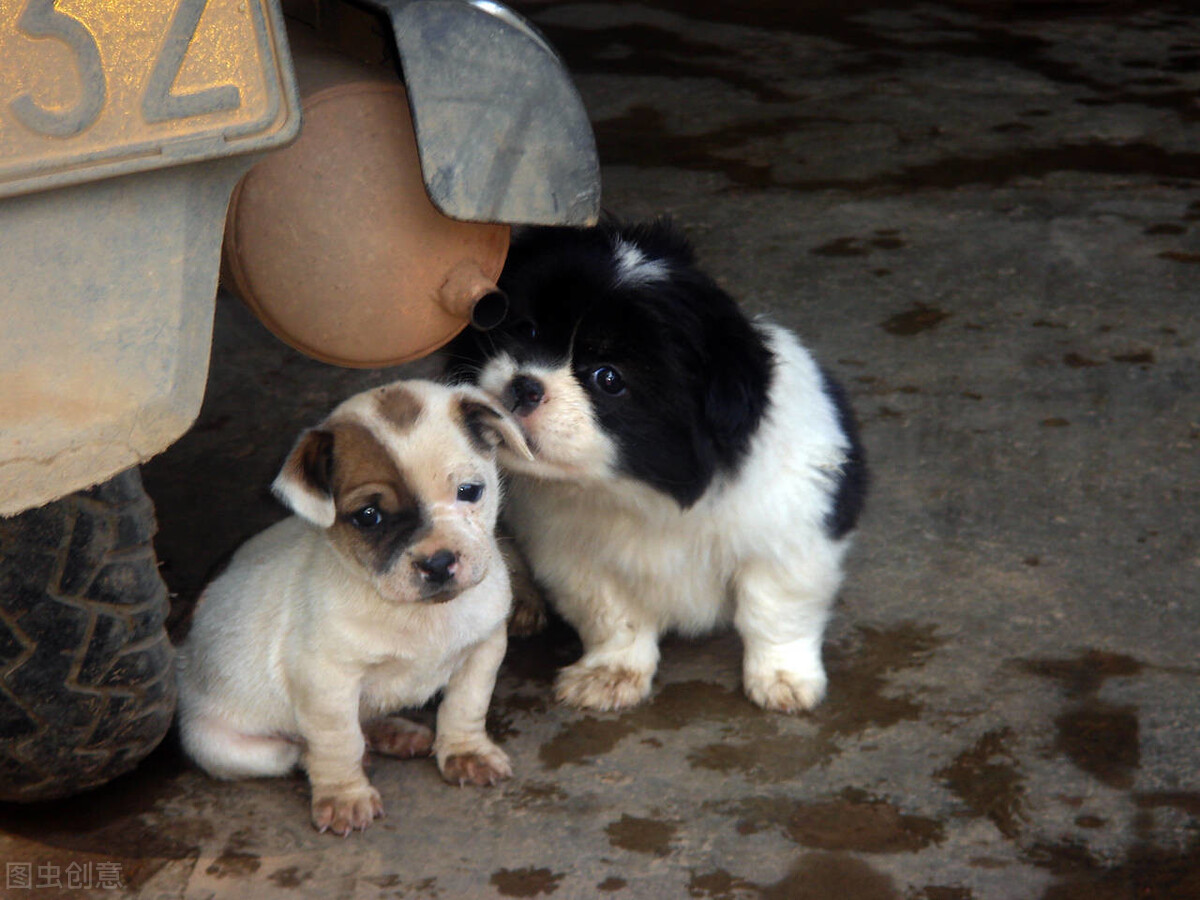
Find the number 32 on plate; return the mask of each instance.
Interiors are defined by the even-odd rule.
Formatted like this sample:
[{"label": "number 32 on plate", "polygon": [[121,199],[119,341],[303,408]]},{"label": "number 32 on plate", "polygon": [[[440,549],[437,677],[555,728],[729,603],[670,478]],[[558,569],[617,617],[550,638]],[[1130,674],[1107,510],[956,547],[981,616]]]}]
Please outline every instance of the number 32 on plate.
[{"label": "number 32 on plate", "polygon": [[[80,84],[78,98],[70,106],[50,108],[40,105],[28,90],[10,100],[11,114],[29,130],[48,137],[68,138],[81,134],[98,120],[108,98],[108,79],[95,36],[82,20],[57,8],[57,0],[26,0],[16,23],[18,33],[28,38],[54,40],[65,46],[74,61]],[[209,0],[176,0],[168,27],[154,59],[140,101],[140,113],[146,124],[237,110],[243,100],[237,84],[220,84],[189,93],[175,93],[173,87]],[[104,7],[119,7],[121,0],[105,0]],[[106,16],[117,23],[122,16]]]}]

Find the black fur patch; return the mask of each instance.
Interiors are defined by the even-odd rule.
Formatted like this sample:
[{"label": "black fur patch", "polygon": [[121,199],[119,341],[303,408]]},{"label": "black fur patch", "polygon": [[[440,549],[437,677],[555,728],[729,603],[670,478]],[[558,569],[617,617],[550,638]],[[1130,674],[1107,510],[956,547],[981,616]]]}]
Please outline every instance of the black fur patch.
[{"label": "black fur patch", "polygon": [[[487,334],[470,334],[451,347],[451,375],[469,379],[496,350],[508,351],[520,363],[568,365],[588,393],[603,428],[618,444],[620,470],[657,488],[686,508],[702,496],[717,475],[737,470],[767,409],[773,361],[763,338],[732,298],[695,267],[692,252],[683,236],[665,221],[626,228],[607,220],[594,229],[530,228],[517,235],[499,284],[511,300],[509,319]],[[620,283],[620,269],[614,249],[618,240],[637,247],[646,260],[661,262],[669,271],[666,278]],[[619,396],[608,395],[589,380],[602,365],[617,369],[626,388]]]},{"label": "black fur patch", "polygon": [[861,444],[856,420],[844,388],[822,367],[822,389],[835,405],[839,425],[848,442],[847,458],[840,471],[834,493],[834,505],[827,515],[825,525],[831,537],[839,540],[855,528],[865,502],[869,479],[864,450]]},{"label": "black fur patch", "polygon": [[419,504],[405,505],[393,510],[385,509],[383,499],[376,496],[365,499],[364,504],[379,505],[383,521],[369,530],[357,528],[350,522],[352,514],[341,515],[337,526],[343,529],[344,539],[360,562],[380,575],[392,569],[411,545],[431,530],[431,525]]},{"label": "black fur patch", "polygon": [[[391,569],[407,548],[432,528],[429,518],[420,499],[390,455],[370,430],[355,421],[333,423],[330,427],[333,439],[331,484],[337,510],[337,518],[333,527],[335,539],[366,568],[381,574]],[[354,520],[357,513],[368,506],[378,510],[380,521],[371,528],[358,527]]]}]

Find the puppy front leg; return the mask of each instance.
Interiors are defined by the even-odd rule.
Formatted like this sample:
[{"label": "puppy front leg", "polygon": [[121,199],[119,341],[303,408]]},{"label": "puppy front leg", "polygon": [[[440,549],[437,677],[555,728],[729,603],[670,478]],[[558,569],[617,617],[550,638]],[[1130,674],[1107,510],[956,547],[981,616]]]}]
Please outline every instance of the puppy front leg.
[{"label": "puppy front leg", "polygon": [[306,744],[304,758],[312,792],[311,811],[313,825],[321,832],[328,830],[344,836],[356,829],[363,830],[384,811],[379,792],[371,786],[363,770],[364,739],[359,718],[359,702],[360,688],[357,680],[338,678],[331,667],[314,666],[323,679],[320,686],[309,681],[296,686],[297,724]]},{"label": "puppy front leg", "polygon": [[735,579],[736,599],[735,626],[744,641],[743,688],[751,700],[766,709],[788,713],[812,709],[824,696],[827,680],[821,657],[822,642],[829,611],[841,580],[840,559],[833,557],[828,559],[810,560],[791,571],[774,562],[753,561],[743,566]]},{"label": "puppy front leg", "polygon": [[512,769],[507,755],[491,741],[486,733],[485,722],[499,668],[507,646],[506,626],[502,623],[491,635],[473,649],[450,678],[438,711],[434,749],[439,770],[448,783],[463,785],[469,783],[481,786],[490,786],[511,776]]},{"label": "puppy front leg", "polygon": [[559,605],[563,614],[579,633],[584,646],[584,655],[579,661],[561,670],[556,680],[556,696],[559,701],[576,707],[606,710],[625,708],[638,704],[649,695],[659,656],[657,628],[640,615],[613,590],[601,585],[590,596],[574,598],[572,602]]}]

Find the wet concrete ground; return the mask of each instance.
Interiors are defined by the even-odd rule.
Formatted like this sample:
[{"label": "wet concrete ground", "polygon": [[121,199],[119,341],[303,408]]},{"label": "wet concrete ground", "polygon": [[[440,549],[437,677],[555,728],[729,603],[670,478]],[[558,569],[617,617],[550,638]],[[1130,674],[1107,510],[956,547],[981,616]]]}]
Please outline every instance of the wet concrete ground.
[{"label": "wet concrete ground", "polygon": [[[515,779],[493,791],[446,787],[430,761],[376,760],[372,774],[390,814],[365,834],[341,840],[311,831],[302,779],[219,784],[190,769],[169,743],[131,776],[82,798],[0,817],[0,858],[49,865],[117,863],[128,895],[149,898],[806,898],[938,900],[1200,898],[1200,605],[1200,363],[1197,350],[1200,261],[1200,18],[1185,2],[693,2],[661,0],[641,5],[540,3],[523,7],[564,52],[594,119],[604,168],[605,206],[628,217],[671,212],[692,236],[712,272],[750,307],[794,327],[851,389],[874,470],[874,490],[826,646],[830,696],[814,714],[790,719],[758,710],[740,695],[737,639],[667,640],[652,702],[628,713],[584,714],[552,704],[552,672],[576,650],[563,630],[513,644],[495,698],[490,728],[515,761]],[[294,435],[348,394],[403,373],[340,371],[302,358],[273,340],[233,299],[220,299],[209,396],[196,429],[144,470],[161,519],[160,550],[180,627],[207,574],[244,538],[281,515],[265,490]]]}]

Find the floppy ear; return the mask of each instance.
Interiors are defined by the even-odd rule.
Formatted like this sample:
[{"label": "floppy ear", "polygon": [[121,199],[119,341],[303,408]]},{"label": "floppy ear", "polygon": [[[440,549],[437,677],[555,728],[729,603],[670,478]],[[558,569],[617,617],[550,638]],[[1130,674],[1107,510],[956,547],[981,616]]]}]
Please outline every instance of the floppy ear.
[{"label": "floppy ear", "polygon": [[309,429],[301,435],[272,485],[272,491],[283,503],[304,519],[325,528],[330,527],[335,522],[336,512],[331,488],[332,480],[334,434],[327,430]]},{"label": "floppy ear", "polygon": [[515,454],[531,461],[534,457],[519,426],[511,415],[486,394],[481,391],[462,388],[459,392],[459,415],[462,426],[473,443],[483,452],[490,452],[502,443]]},{"label": "floppy ear", "polygon": [[718,350],[718,359],[710,359],[709,379],[703,401],[703,406],[707,429],[717,458],[724,465],[734,465],[745,451],[766,410],[770,367],[764,359],[740,357]]}]

